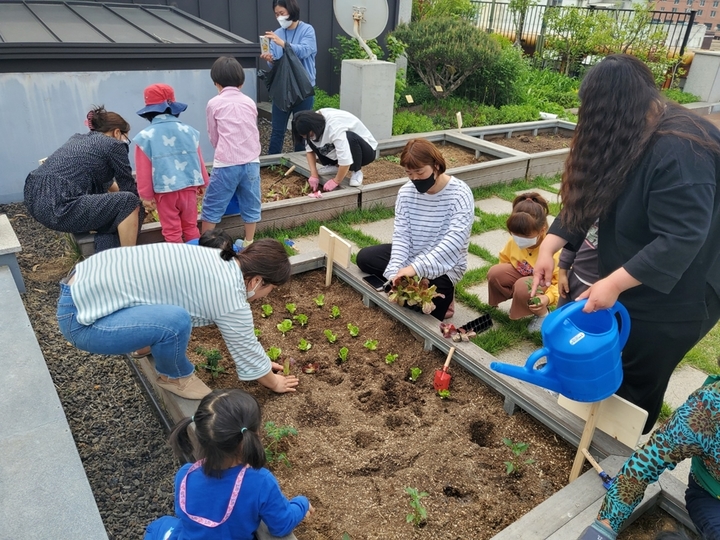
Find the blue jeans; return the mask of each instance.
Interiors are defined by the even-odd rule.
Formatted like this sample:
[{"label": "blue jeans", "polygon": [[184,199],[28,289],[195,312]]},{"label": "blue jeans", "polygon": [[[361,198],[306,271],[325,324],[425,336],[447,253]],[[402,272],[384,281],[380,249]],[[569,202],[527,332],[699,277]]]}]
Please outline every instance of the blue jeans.
[{"label": "blue jeans", "polygon": [[720,539],[720,499],[715,498],[698,484],[690,473],[688,480],[688,488],[685,494],[686,508],[691,519],[703,540],[715,540]]},{"label": "blue jeans", "polygon": [[253,162],[240,165],[236,165],[227,167],[213,168],[209,183],[203,201],[201,216],[202,221],[216,224],[220,222],[228,207],[234,194],[239,205],[239,213],[245,223],[258,223],[261,218],[261,189],[260,166],[259,162]]},{"label": "blue jeans", "polygon": [[[287,124],[291,114],[304,111],[312,110],[314,103],[314,96],[310,96],[293,107],[288,111],[283,111],[273,103],[272,106],[272,130],[269,145],[268,154],[278,154],[282,152],[285,134],[287,130]],[[294,151],[299,152],[305,149],[304,143],[294,144]]]},{"label": "blue jeans", "polygon": [[170,378],[177,378],[191,375],[194,371],[194,366],[188,359],[186,353],[191,331],[191,317],[185,309],[172,305],[147,305],[124,308],[97,320],[91,325],[80,324],[77,320],[77,308],[73,302],[70,286],[61,283],[61,293],[58,301],[57,316],[60,331],[71,344],[79,349],[92,353],[109,355],[126,354],[149,345],[159,373]]}]

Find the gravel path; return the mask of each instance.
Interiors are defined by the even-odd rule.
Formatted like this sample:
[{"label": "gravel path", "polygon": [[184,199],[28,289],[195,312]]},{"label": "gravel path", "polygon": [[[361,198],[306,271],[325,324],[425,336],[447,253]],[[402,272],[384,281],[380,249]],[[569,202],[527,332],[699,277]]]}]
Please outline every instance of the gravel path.
[{"label": "gravel path", "polygon": [[[146,527],[154,518],[173,513],[173,479],[178,466],[166,442],[166,435],[151,409],[122,357],[89,354],[74,348],[60,335],[55,317],[58,290],[57,283],[72,266],[72,257],[64,236],[46,228],[30,217],[22,203],[0,205],[0,214],[7,213],[23,249],[18,258],[27,288],[23,300],[65,412],[109,537],[113,540],[142,538]],[[259,119],[262,148],[267,148],[270,131],[270,121]],[[289,135],[285,141],[285,150],[292,150]]]}]

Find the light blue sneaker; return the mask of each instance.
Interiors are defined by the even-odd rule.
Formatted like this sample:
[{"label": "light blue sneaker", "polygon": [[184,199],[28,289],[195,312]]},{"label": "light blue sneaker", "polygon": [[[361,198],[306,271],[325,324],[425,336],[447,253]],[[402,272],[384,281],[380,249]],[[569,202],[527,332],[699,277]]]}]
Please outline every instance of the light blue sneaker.
[{"label": "light blue sneaker", "polygon": [[532,319],[527,328],[529,332],[540,332],[542,325],[544,321],[547,315],[541,316],[534,315]]}]

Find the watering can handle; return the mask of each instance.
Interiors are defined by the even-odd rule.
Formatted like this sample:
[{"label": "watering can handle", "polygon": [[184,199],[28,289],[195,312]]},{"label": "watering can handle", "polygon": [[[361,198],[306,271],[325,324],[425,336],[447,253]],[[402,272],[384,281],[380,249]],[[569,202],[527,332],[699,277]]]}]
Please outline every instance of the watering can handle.
[{"label": "watering can handle", "polygon": [[621,323],[620,331],[619,340],[620,349],[624,348],[629,336],[630,326],[630,319],[629,314],[626,308],[620,302],[616,301],[614,305],[609,309],[614,314],[618,313],[620,315]]},{"label": "watering can handle", "polygon": [[552,335],[558,325],[562,323],[568,317],[576,312],[581,310],[587,304],[587,299],[583,299],[583,300],[572,302],[565,305],[558,309],[562,311],[565,317],[554,316],[556,317],[548,317],[543,326],[543,335]]},{"label": "watering can handle", "polygon": [[[565,317],[555,317],[546,321],[543,327],[543,334],[551,335],[554,331],[556,326],[562,323],[568,317],[584,308],[587,302],[587,298],[564,305],[564,306],[558,309],[562,310]],[[630,326],[630,320],[629,315],[626,309],[621,303],[616,301],[614,305],[609,310],[613,315],[617,313],[620,315],[621,323],[620,327],[619,340],[621,349],[625,344],[629,336]]]},{"label": "watering can handle", "polygon": [[526,361],[525,368],[528,372],[534,373],[538,372],[533,369],[536,362],[540,359],[547,356],[550,352],[547,348],[543,347],[535,351],[530,355]]}]

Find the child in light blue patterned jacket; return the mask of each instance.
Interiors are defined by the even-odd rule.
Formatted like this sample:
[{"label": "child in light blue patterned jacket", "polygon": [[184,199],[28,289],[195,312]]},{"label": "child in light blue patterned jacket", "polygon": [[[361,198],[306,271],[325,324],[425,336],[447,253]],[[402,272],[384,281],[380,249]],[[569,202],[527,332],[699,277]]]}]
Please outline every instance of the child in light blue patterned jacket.
[{"label": "child in light blue patterned jacket", "polygon": [[179,243],[199,238],[197,202],[198,195],[203,193],[209,179],[199,146],[199,131],[180,121],[178,117],[188,106],[175,101],[173,88],[164,84],[152,84],[144,90],[145,105],[137,114],[151,121],[151,125],[140,132],[133,140],[137,145],[135,155],[138,192],[147,211],[157,210],[165,241]]}]

